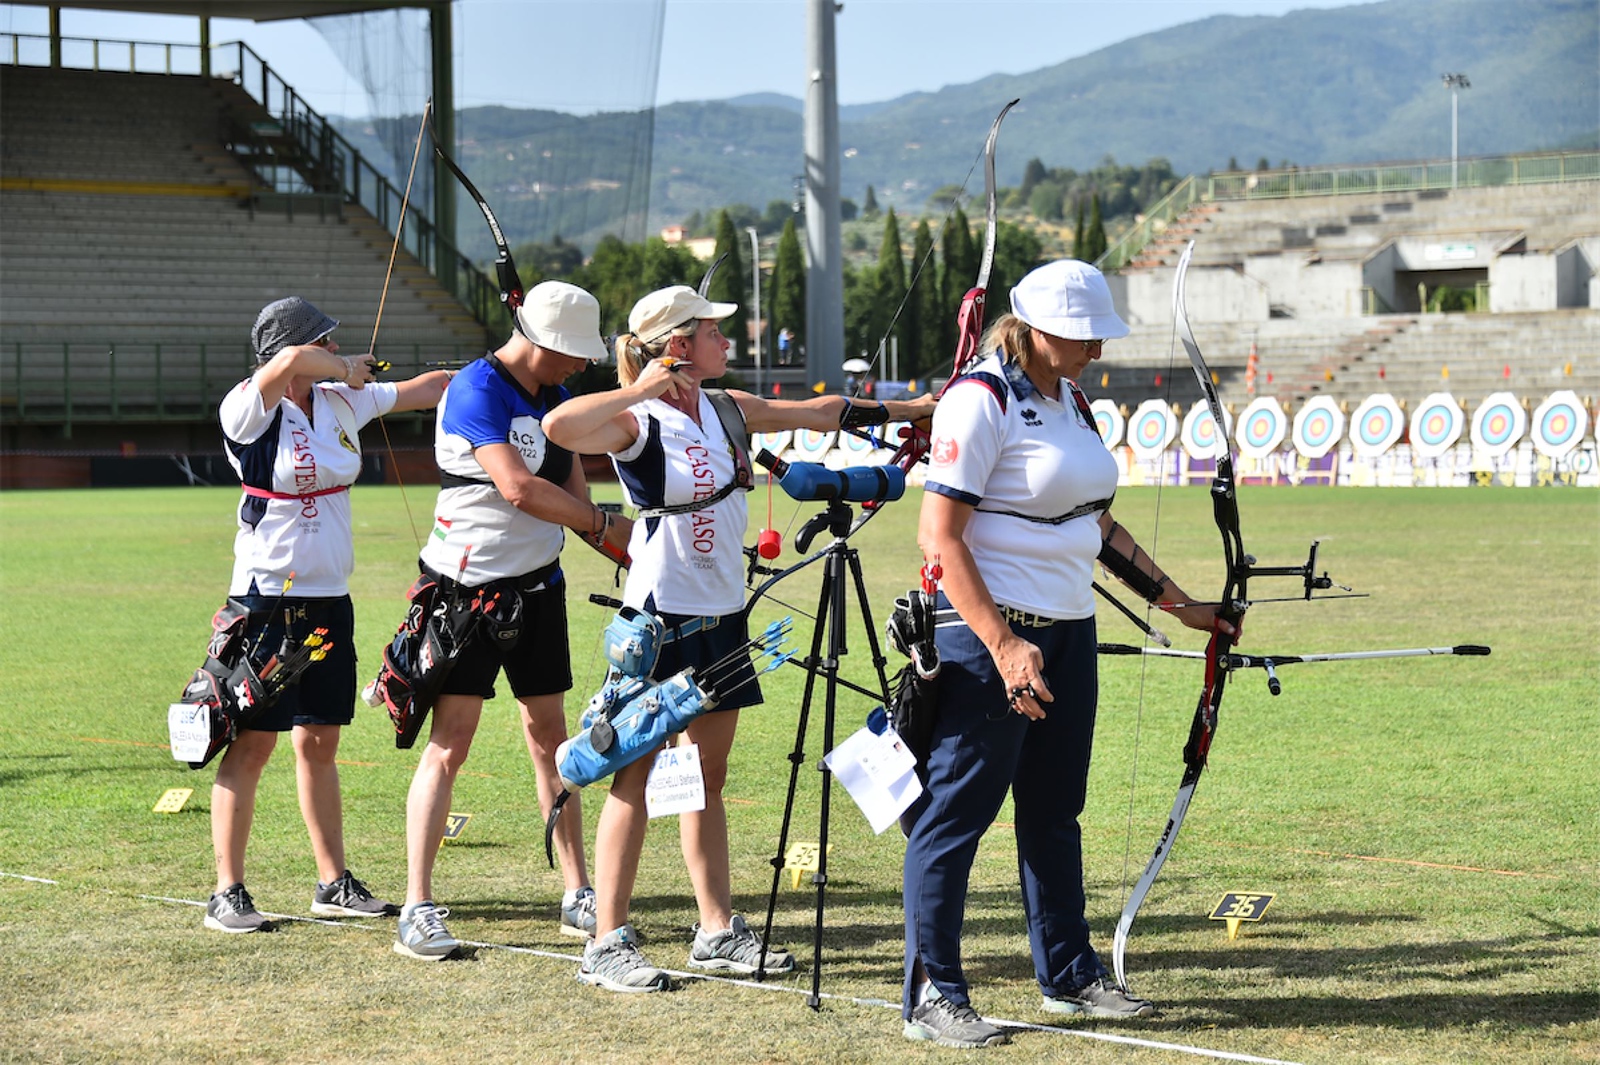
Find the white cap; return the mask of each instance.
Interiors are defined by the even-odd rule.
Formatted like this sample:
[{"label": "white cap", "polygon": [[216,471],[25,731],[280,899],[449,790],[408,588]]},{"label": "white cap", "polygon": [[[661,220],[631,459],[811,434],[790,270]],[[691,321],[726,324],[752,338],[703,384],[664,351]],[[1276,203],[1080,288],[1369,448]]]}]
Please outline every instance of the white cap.
[{"label": "white cap", "polygon": [[1073,340],[1114,339],[1128,336],[1129,328],[1116,313],[1110,291],[1103,274],[1093,265],[1074,259],[1053,261],[1030,272],[1010,291],[1011,312],[1030,326],[1052,336]]},{"label": "white cap", "polygon": [[719,321],[733,315],[738,309],[738,304],[713,302],[701,296],[693,288],[679,285],[658,290],[647,295],[636,303],[629,315],[629,330],[644,343],[652,343],[677,328],[695,320],[707,319]]},{"label": "white cap", "polygon": [[598,361],[608,359],[609,353],[599,331],[600,311],[597,299],[580,287],[562,281],[545,281],[527,291],[524,303],[516,312],[518,325],[526,337],[536,344],[564,355]]}]

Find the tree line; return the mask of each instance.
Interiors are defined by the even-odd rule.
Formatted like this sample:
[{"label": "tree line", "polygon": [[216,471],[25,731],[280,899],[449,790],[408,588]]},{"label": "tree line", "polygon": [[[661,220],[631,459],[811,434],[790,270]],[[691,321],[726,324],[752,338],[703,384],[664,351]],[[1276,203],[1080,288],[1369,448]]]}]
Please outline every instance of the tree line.
[{"label": "tree line", "polygon": [[[514,251],[529,285],[555,277],[583,286],[600,300],[603,330],[609,334],[625,331],[627,314],[637,299],[649,291],[677,283],[697,286],[712,261],[723,260],[707,292],[713,300],[738,303],[741,309],[724,327],[746,361],[757,324],[752,321],[751,264],[745,230],[754,227],[763,238],[778,233],[770,264],[763,269],[760,348],[770,364],[780,330],[789,330],[793,351],[806,350],[805,265],[795,204],[774,200],[763,212],[739,203],[705,215],[698,211],[683,223],[689,236],[715,236],[713,259],[700,261],[686,245],[654,237],[633,245],[607,235],[586,260],[580,248],[558,236],[548,243],[525,244]],[[900,378],[925,380],[947,374],[954,347],[956,314],[964,296],[975,281],[987,232],[981,219],[975,228],[965,210],[963,189],[940,189],[927,205],[946,213],[919,217],[907,246],[896,209],[881,210],[874,189],[867,187],[862,209],[850,202],[851,219],[884,220],[876,260],[862,258],[844,263],[844,358],[861,356],[875,362],[877,376],[887,376],[890,345],[897,351]],[[1007,216],[998,221],[990,281],[989,320],[1007,310],[1007,292],[1023,275],[1050,257],[1030,222],[1075,218],[1070,254],[1091,262],[1107,249],[1106,224],[1124,224],[1170,191],[1177,179],[1166,160],[1156,159],[1141,168],[1119,166],[1109,156],[1098,168],[1081,174],[1069,169],[1046,169],[1038,159],[1029,160],[1020,187],[999,190],[997,198]],[[578,387],[609,385],[609,370],[587,370]]]}]

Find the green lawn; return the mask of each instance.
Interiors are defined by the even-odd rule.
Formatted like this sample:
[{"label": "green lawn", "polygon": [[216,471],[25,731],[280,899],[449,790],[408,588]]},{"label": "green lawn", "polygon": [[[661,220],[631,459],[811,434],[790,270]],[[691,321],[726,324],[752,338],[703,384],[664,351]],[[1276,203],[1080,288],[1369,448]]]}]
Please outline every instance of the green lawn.
[{"label": "green lawn", "polygon": [[[1101,1034],[1296,1062],[1600,1062],[1600,651],[1600,496],[1589,490],[1244,488],[1241,505],[1246,545],[1266,564],[1298,564],[1314,536],[1333,577],[1373,598],[1261,605],[1250,614],[1241,651],[1287,653],[1488,642],[1494,656],[1285,666],[1282,697],[1271,698],[1259,672],[1233,678],[1211,760],[1176,848],[1143,909],[1129,945],[1129,980],[1163,1010],[1143,1024],[1066,1023],[1075,1036],[1025,1030],[990,1060],[1191,1061],[1172,1049],[1082,1038]],[[816,892],[781,890],[775,936],[800,955],[800,972],[771,989],[695,979],[670,996],[613,996],[575,983],[575,941],[556,934],[559,877],[545,867],[532,776],[510,698],[491,702],[453,805],[474,817],[440,861],[435,887],[456,935],[485,944],[467,960],[428,966],[392,954],[393,924],[287,922],[273,935],[226,937],[202,929],[200,908],[213,882],[208,813],[211,770],[192,772],[166,752],[165,710],[198,662],[229,573],[235,491],[195,489],[0,494],[0,938],[5,946],[0,1061],[312,1060],[803,1061],[949,1060],[962,1054],[904,1042],[895,1010],[866,1000],[898,1001],[902,949],[898,833],[873,836],[843,792],[835,791],[824,943],[822,1011],[807,1010]],[[1084,826],[1090,919],[1105,957],[1125,891],[1143,868],[1172,800],[1201,673],[1192,661],[1104,659],[1100,726]],[[789,668],[766,679],[767,706],[743,714],[729,784],[736,901],[755,924],[764,917],[804,674]],[[396,752],[386,716],[362,707],[342,746],[347,845],[355,872],[387,898],[404,894],[403,806],[416,752]],[[1040,1024],[1008,831],[996,829],[979,852],[964,942],[976,1007],[990,1016]],[[353,586],[365,675],[398,620],[417,549],[399,490],[356,488],[358,570]],[[295,800],[291,753],[283,743],[264,780],[246,881],[263,911],[304,915],[316,875]],[[1221,556],[1204,489],[1166,490],[1156,516],[1154,489],[1119,494],[1116,515],[1193,594],[1216,594]],[[673,824],[656,824],[648,839],[634,915],[656,964],[684,969],[694,910]],[[876,623],[917,575],[914,490],[856,536]],[[584,597],[610,587],[603,561],[579,545],[568,551],[576,713],[600,680],[598,632],[609,615]],[[1276,892],[1268,917],[1233,940],[1206,916],[1226,890]],[[794,838],[817,838],[821,730],[814,722],[800,779]],[[822,572],[813,566],[775,588],[808,643]],[[873,674],[865,638],[854,633],[844,672],[864,684]],[[845,693],[837,711],[840,736],[862,724],[869,702]],[[157,815],[150,808],[169,787],[197,789],[181,814]],[[810,513],[779,496],[776,522],[791,534]],[[425,533],[433,493],[411,488],[409,508]],[[1130,641],[1134,630],[1105,611],[1102,638]],[[602,792],[584,794],[590,842]],[[1262,581],[1257,596],[1293,594]]]}]

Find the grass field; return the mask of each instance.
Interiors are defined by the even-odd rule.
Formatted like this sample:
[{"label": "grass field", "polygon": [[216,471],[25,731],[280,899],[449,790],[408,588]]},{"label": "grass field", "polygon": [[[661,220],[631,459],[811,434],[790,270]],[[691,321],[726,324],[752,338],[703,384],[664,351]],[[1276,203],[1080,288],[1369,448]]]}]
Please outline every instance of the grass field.
[{"label": "grass field", "polygon": [[[1233,680],[1208,769],[1174,853],[1143,908],[1129,947],[1130,982],[1163,1009],[1143,1024],[1063,1023],[1060,1031],[1023,1031],[986,1061],[1183,1062],[1181,1047],[1300,1062],[1600,1062],[1600,496],[1583,490],[1244,490],[1241,504],[1246,544],[1265,564],[1298,563],[1315,535],[1332,576],[1373,598],[1262,605],[1251,613],[1241,651],[1286,653],[1485,642],[1494,656],[1286,666],[1276,700],[1256,673]],[[816,892],[781,890],[775,935],[800,955],[799,973],[764,989],[695,978],[671,995],[613,996],[575,983],[575,943],[555,930],[560,879],[544,865],[532,775],[509,697],[491,703],[453,805],[473,818],[440,860],[435,887],[457,935],[483,944],[467,960],[427,966],[392,954],[393,923],[286,921],[275,934],[227,937],[202,929],[200,908],[212,885],[208,770],[193,773],[166,752],[165,710],[197,663],[229,573],[234,491],[195,489],[3,494],[0,520],[0,1059],[28,1061],[799,1061],[954,1060],[967,1055],[904,1042],[895,1007],[902,965],[898,833],[873,836],[843,792],[835,791],[822,972],[823,1009],[807,1010]],[[1194,662],[1104,659],[1100,726],[1084,826],[1090,922],[1105,957],[1124,894],[1148,857],[1173,796],[1200,676]],[[764,916],[804,675],[794,668],[768,678],[766,706],[743,714],[729,782],[736,901],[755,924]],[[387,898],[404,894],[403,806],[416,752],[396,752],[386,716],[362,707],[341,748],[348,850],[354,871]],[[977,1007],[989,1016],[1039,1023],[1009,832],[998,828],[983,843],[969,901],[965,957]],[[364,675],[393,628],[414,566],[415,540],[398,490],[358,487],[355,598]],[[246,881],[263,911],[305,915],[316,875],[295,801],[292,755],[284,743],[264,779]],[[1153,490],[1125,490],[1116,514],[1194,594],[1215,594],[1221,558],[1204,490],[1166,490],[1156,533]],[[648,839],[634,915],[656,964],[683,969],[694,911],[673,824],[656,824]],[[916,577],[914,491],[857,535],[875,619]],[[609,615],[583,598],[610,585],[600,559],[580,546],[568,551],[576,712],[600,679],[597,632]],[[1267,918],[1232,941],[1206,915],[1226,890],[1277,892]],[[795,839],[817,838],[821,731],[813,726],[798,792]],[[813,566],[775,589],[790,605],[814,611],[822,574]],[[181,814],[153,814],[156,799],[174,786],[197,789]],[[844,670],[861,682],[872,675],[865,639],[854,636]],[[839,735],[858,727],[870,706],[851,695],[839,707]],[[408,505],[425,532],[433,493],[412,488]],[[1102,638],[1137,635],[1107,610]],[[602,793],[590,788],[584,808],[590,840]]]}]

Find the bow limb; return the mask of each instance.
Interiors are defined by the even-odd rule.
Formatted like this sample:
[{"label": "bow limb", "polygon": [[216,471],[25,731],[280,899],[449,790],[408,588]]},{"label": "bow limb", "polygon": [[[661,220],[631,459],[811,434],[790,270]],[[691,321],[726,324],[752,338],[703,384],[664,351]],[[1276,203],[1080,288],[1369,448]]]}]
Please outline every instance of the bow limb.
[{"label": "bow limb", "polygon": [[428,121],[427,128],[435,152],[472,198],[488,225],[497,253],[495,263],[496,277],[500,290],[499,298],[511,316],[513,327],[521,333],[521,327],[515,312],[523,303],[524,289],[509,247],[498,222],[487,200],[440,142],[434,125]]},{"label": "bow limb", "polygon": [[[395,232],[368,351],[375,361],[377,356],[377,340],[387,296],[409,206],[409,196],[413,187],[424,130],[430,128],[431,98],[425,102]],[[376,417],[384,440],[384,446],[399,487],[413,537],[420,551],[421,539],[400,474],[398,464],[383,416]],[[374,368],[386,369],[388,364],[374,361]]]},{"label": "bow limb", "polygon": [[1011,109],[1019,102],[1020,98],[1007,103],[993,121],[985,143],[986,225],[985,245],[974,284],[963,297],[958,313],[957,328],[958,334],[951,375],[945,386],[966,372],[978,358],[984,324],[989,283],[997,243],[998,195],[995,173],[996,144],[1001,125]]},{"label": "bow limb", "polygon": [[1221,537],[1225,566],[1225,581],[1215,628],[1205,652],[1205,678],[1183,754],[1185,768],[1171,812],[1150,861],[1126,901],[1116,928],[1113,945],[1113,968],[1118,985],[1127,986],[1125,961],[1126,945],[1137,913],[1176,842],[1185,815],[1208,758],[1229,673],[1224,667],[1248,606],[1248,582],[1253,561],[1244,551],[1239,523],[1235,479],[1231,451],[1226,439],[1221,401],[1188,320],[1185,301],[1186,277],[1194,246],[1191,241],[1180,260],[1174,280],[1173,309],[1176,332],[1185,349],[1207,403],[1215,419],[1220,446],[1212,485],[1213,515]]}]

